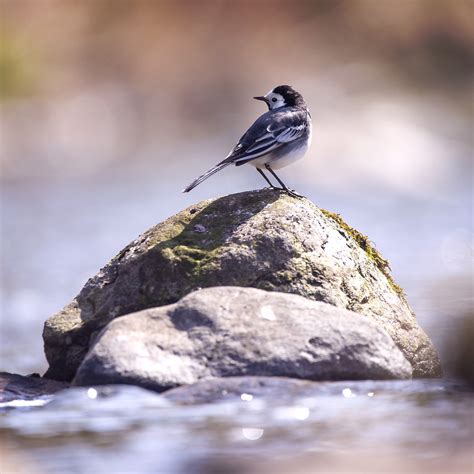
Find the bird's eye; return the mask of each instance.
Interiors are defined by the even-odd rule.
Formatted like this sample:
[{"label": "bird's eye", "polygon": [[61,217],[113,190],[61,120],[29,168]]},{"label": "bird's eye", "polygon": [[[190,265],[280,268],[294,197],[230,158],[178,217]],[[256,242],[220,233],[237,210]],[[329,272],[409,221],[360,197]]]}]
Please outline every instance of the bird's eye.
[{"label": "bird's eye", "polygon": [[272,102],[277,102],[277,98],[273,97],[272,100]]}]

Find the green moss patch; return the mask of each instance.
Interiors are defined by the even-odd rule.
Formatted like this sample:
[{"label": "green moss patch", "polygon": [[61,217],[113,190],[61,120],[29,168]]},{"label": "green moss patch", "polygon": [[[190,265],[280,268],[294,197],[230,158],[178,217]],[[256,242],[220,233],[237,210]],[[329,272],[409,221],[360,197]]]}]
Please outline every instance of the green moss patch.
[{"label": "green moss patch", "polygon": [[393,290],[400,296],[404,298],[405,297],[403,289],[398,285],[396,283],[390,273],[390,264],[375,248],[368,237],[350,226],[345,222],[339,214],[333,213],[324,209],[320,209],[323,214],[335,222],[350,236],[354,239],[361,248],[365,251],[367,255],[375,264],[378,269],[383,273]]}]

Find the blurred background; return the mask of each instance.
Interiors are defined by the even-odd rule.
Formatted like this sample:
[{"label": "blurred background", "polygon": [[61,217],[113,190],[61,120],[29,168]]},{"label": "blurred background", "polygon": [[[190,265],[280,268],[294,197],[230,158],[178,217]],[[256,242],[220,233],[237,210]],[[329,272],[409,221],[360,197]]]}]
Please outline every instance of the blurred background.
[{"label": "blurred background", "polygon": [[450,346],[458,321],[472,309],[472,176],[473,2],[469,0],[157,1],[0,0],[1,240],[1,369],[21,373],[45,371],[41,334],[43,321],[71,300],[90,277],[133,238],[168,216],[201,199],[265,186],[261,177],[250,167],[228,168],[184,196],[180,190],[199,174],[224,158],[247,127],[266,109],[251,98],[281,84],[290,84],[304,95],[313,115],[314,135],[312,148],[305,159],[281,172],[282,179],[322,207],[341,214],[354,227],[367,234],[390,261],[395,278],[404,288],[419,320],[440,350],[445,366],[450,366]]}]

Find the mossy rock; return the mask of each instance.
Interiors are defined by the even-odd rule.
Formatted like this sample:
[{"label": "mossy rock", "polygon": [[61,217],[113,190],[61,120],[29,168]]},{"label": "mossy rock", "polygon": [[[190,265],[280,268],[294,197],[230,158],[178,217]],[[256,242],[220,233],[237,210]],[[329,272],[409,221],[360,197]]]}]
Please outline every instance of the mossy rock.
[{"label": "mossy rock", "polygon": [[235,194],[201,202],[184,210],[150,229],[126,247],[95,276],[88,281],[78,296],[61,311],[46,321],[43,334],[46,356],[50,365],[46,376],[60,380],[71,380],[96,334],[109,322],[116,317],[148,308],[174,303],[194,289],[217,286],[241,286],[297,294],[348,309],[374,319],[388,332],[414,368],[414,376],[437,376],[441,371],[438,358],[430,340],[419,326],[401,290],[391,278],[387,261],[378,253],[365,236],[347,226],[339,216],[320,209],[308,200],[294,198],[273,189]]}]

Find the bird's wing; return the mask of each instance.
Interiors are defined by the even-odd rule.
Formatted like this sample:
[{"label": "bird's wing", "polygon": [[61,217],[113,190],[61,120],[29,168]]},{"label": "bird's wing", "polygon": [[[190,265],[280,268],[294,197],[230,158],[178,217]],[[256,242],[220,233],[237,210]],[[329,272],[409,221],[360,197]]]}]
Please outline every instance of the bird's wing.
[{"label": "bird's wing", "polygon": [[288,108],[286,110],[276,111],[265,114],[256,121],[244,135],[222,163],[226,163],[231,162],[240,165],[269,153],[286,144],[302,136],[305,132],[307,124],[307,117],[305,111],[295,110]]}]

